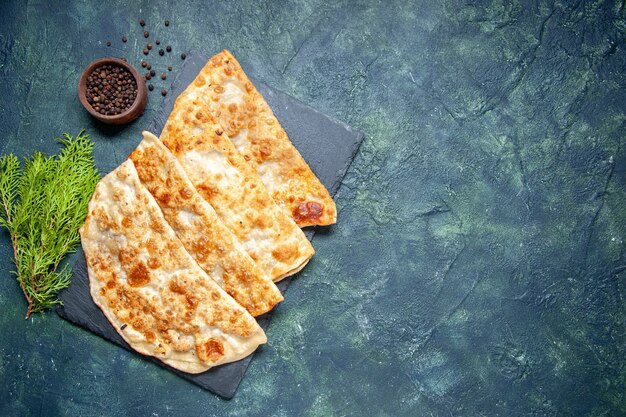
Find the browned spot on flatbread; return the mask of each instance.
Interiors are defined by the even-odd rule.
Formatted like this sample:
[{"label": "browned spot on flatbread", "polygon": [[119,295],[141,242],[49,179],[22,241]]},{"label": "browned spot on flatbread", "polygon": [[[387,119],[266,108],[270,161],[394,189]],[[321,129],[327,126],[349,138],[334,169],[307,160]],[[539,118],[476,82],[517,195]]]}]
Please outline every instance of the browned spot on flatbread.
[{"label": "browned spot on flatbread", "polygon": [[260,153],[261,159],[266,159],[270,154],[271,156],[271,145],[270,145],[266,143],[261,146],[259,151]]},{"label": "browned spot on flatbread", "polygon": [[145,264],[140,262],[135,265],[128,275],[128,281],[129,285],[133,287],[137,287],[145,285],[150,282],[150,273],[147,268]]},{"label": "browned spot on flatbread", "polygon": [[219,190],[215,187],[207,184],[197,184],[197,189],[204,198],[210,201],[212,197],[219,194]]},{"label": "browned spot on flatbread", "polygon": [[209,240],[206,236],[200,236],[197,240],[192,243],[192,249],[196,255],[200,257],[200,259],[204,259],[207,255],[213,251],[215,247]]},{"label": "browned spot on flatbread", "polygon": [[126,268],[132,264],[136,257],[137,253],[135,250],[129,249],[121,249],[118,253],[118,259],[122,265],[123,268]]},{"label": "browned spot on flatbread", "polygon": [[151,257],[148,261],[147,264],[150,269],[156,269],[160,267],[161,265],[160,261],[156,258],[155,257]]},{"label": "browned spot on flatbread", "polygon": [[185,294],[186,292],[184,288],[185,287],[180,286],[177,281],[172,281],[169,283],[169,287],[170,291],[171,291],[178,294]]},{"label": "browned spot on flatbread", "polygon": [[158,233],[162,233],[166,230],[163,222],[158,221],[154,221],[154,219],[152,219],[151,223],[151,227],[154,231]]},{"label": "browned spot on flatbread", "polygon": [[194,84],[199,87],[200,87],[204,86],[206,82],[204,76],[203,78],[200,74],[199,77],[198,75],[194,81]]},{"label": "browned spot on flatbread", "polygon": [[198,299],[195,297],[189,294],[185,294],[185,298],[187,303],[187,305],[190,310],[193,310],[197,307],[198,303]]},{"label": "browned spot on flatbread", "polygon": [[298,247],[293,245],[285,244],[280,246],[276,249],[272,251],[272,256],[280,262],[285,263],[289,263],[298,256]]},{"label": "browned spot on flatbread", "polygon": [[167,206],[171,198],[170,194],[166,192],[162,192],[164,193],[160,193],[154,197],[162,204]]},{"label": "browned spot on flatbread", "polygon": [[297,223],[304,222],[313,222],[321,217],[323,213],[323,206],[316,202],[309,201],[305,201],[298,204],[298,206],[294,209],[292,214],[293,218]]},{"label": "browned spot on flatbread", "polygon": [[192,197],[193,195],[193,191],[190,189],[186,187],[184,187],[179,190],[179,194],[185,199],[188,199]]},{"label": "browned spot on flatbread", "polygon": [[212,338],[202,343],[196,343],[195,349],[198,356],[203,362],[215,362],[222,358],[224,354],[224,347],[222,343],[216,339]]}]

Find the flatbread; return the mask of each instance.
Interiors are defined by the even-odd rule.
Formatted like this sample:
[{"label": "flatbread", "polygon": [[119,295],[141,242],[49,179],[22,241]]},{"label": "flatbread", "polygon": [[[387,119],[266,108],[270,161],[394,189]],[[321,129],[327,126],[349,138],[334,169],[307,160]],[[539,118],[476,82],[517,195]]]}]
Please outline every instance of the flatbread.
[{"label": "flatbread", "polygon": [[328,192],[293,145],[267,103],[246,75],[238,62],[229,51],[225,50],[212,57],[186,91],[198,93],[206,102],[210,113],[218,122],[237,149],[258,174],[275,202],[287,211],[300,227],[315,225],[327,225],[335,223],[337,213],[335,205]]},{"label": "flatbread", "polygon": [[142,183],[150,192],[160,207],[165,219],[173,229],[185,248],[194,258],[200,267],[253,316],[257,316],[270,310],[284,298],[269,276],[264,274],[230,231],[219,218],[212,206],[202,198],[191,183],[177,159],[160,141],[157,137],[148,132],[143,132],[143,140],[129,157],[133,162]]},{"label": "flatbread", "polygon": [[197,265],[165,220],[155,200],[141,184],[132,162],[127,160],[99,182],[89,204],[87,218],[80,232],[87,263],[92,298],[118,332],[131,347],[140,353],[156,357],[168,365],[185,372],[198,373],[217,365],[241,359],[253,352],[259,345],[266,342],[266,336],[253,317],[231,297]]},{"label": "flatbread", "polygon": [[164,128],[160,138],[163,143],[177,158],[200,195],[210,203],[220,218],[242,244],[246,251],[271,278],[275,282],[300,270],[309,260],[314,253],[314,249],[293,220],[271,198],[258,175],[237,151],[221,127],[209,113],[205,103],[196,92],[182,93],[178,98]]}]

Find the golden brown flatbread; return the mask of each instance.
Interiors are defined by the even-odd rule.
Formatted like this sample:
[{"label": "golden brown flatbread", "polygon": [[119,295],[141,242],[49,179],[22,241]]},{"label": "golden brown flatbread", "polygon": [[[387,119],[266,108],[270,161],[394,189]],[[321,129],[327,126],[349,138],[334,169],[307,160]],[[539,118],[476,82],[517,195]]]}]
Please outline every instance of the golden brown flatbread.
[{"label": "golden brown flatbread", "polygon": [[210,59],[186,92],[195,92],[206,102],[209,113],[216,119],[232,142],[247,162],[257,172],[274,201],[288,212],[300,227],[315,225],[327,225],[335,223],[337,214],[335,204],[328,192],[293,145],[267,103],[246,75],[238,62],[229,51],[224,50]]},{"label": "golden brown flatbread", "polygon": [[261,344],[266,342],[266,336],[253,317],[231,297],[197,265],[165,220],[157,203],[140,182],[133,163],[129,159],[100,181],[89,204],[87,218],[80,232],[88,267],[91,296],[113,326],[132,348],[143,354],[154,356],[168,365],[185,372],[198,373],[217,365],[238,360],[250,354]]},{"label": "golden brown flatbread", "polygon": [[178,159],[192,183],[202,196],[209,202],[223,222],[240,241],[246,251],[273,280],[277,281],[300,270],[309,260],[314,252],[312,246],[293,220],[271,198],[258,175],[237,151],[225,132],[210,114],[205,103],[195,91],[179,95],[160,138],[163,143]]},{"label": "golden brown flatbread", "polygon": [[211,205],[201,197],[188,178],[175,156],[151,133],[143,132],[143,140],[129,157],[133,162],[143,185],[148,189],[160,207],[166,220],[173,229],[185,248],[194,258],[202,269],[255,317],[272,309],[274,305],[283,300],[282,295],[269,276],[265,275],[243,248],[237,239],[222,222]]}]

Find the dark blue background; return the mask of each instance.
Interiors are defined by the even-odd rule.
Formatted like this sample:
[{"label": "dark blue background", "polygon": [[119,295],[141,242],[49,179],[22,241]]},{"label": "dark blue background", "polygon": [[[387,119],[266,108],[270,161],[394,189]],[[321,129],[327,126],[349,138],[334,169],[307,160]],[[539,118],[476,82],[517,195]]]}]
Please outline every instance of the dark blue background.
[{"label": "dark blue background", "polygon": [[[169,83],[158,80],[145,115],[126,129],[102,129],[91,121],[76,99],[75,86],[81,69],[94,58],[107,55],[126,57],[137,66],[145,41],[136,20],[145,18],[152,36],[172,45],[175,53],[161,60],[152,52],[150,61],[179,68],[179,52],[196,48],[209,54],[228,47],[252,76],[364,131],[366,138],[337,196],[339,222],[329,233],[315,235],[316,258],[291,285],[268,330],[269,343],[256,355],[236,397],[229,403],[51,314],[24,321],[25,304],[13,276],[8,238],[2,234],[0,284],[0,415],[187,415],[331,416],[496,415],[626,415],[625,259],[626,191],[626,14],[623,1],[569,2],[443,2],[364,1],[122,2],[1,2],[0,7],[0,139],[3,153],[30,154],[35,150],[57,151],[53,137],[86,128],[96,143],[96,160],[104,172],[121,162],[140,139],[140,130],[149,124],[162,97],[156,92]],[[173,22],[168,29],[160,23],[167,18]]]}]

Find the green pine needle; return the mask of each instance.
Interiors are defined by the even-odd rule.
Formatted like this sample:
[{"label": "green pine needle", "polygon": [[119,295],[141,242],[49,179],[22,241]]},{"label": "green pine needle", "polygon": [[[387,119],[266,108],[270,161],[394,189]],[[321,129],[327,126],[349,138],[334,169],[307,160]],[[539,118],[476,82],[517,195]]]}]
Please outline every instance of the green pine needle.
[{"label": "green pine needle", "polygon": [[60,290],[69,286],[71,272],[67,265],[59,271],[59,264],[68,252],[73,252],[80,241],[79,230],[84,221],[89,200],[100,177],[94,164],[93,144],[82,130],[75,139],[66,134],[59,141],[64,147],[59,155],[49,157],[37,151],[30,159],[25,161],[23,170],[17,157],[11,154],[0,158],[0,225],[9,231],[13,248],[17,279],[28,303],[26,319],[34,312],[43,312],[52,306],[61,303],[57,296]]}]

